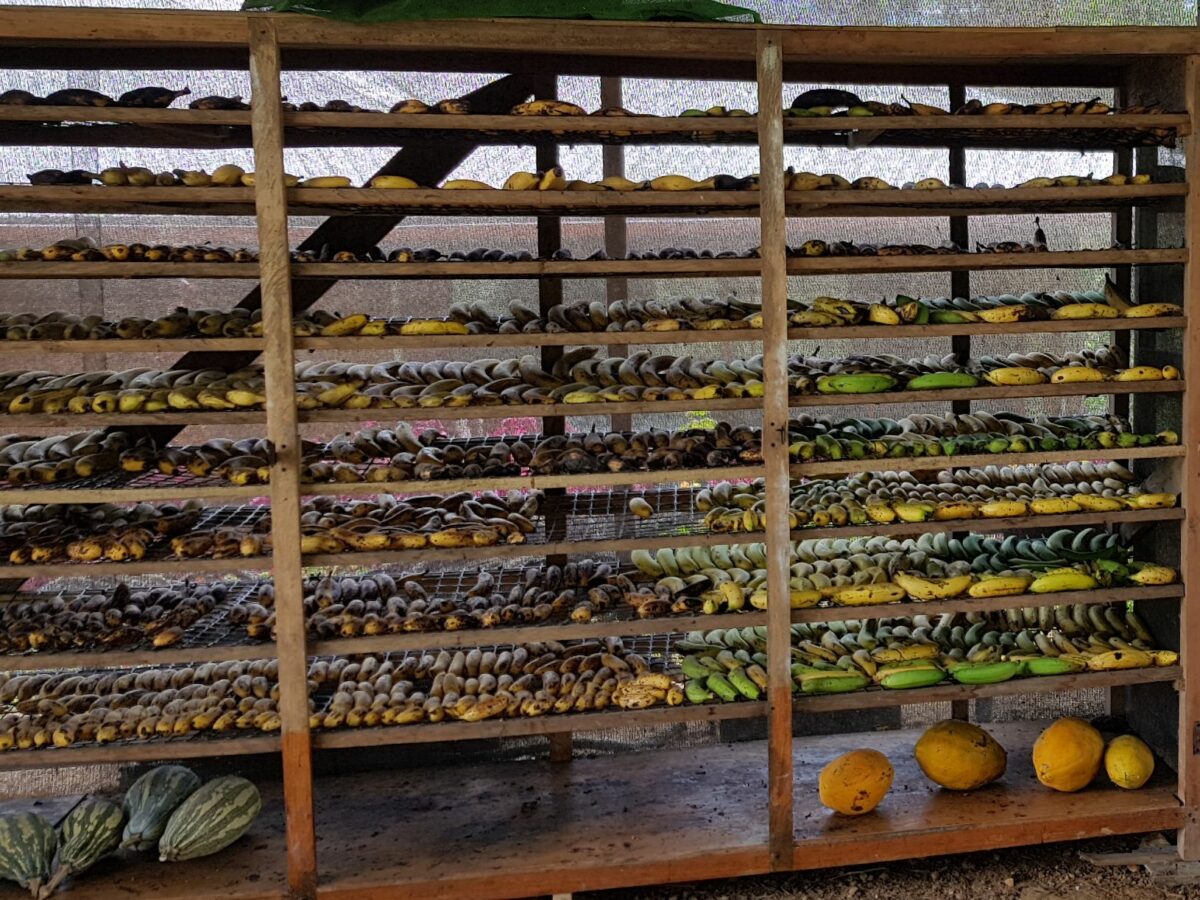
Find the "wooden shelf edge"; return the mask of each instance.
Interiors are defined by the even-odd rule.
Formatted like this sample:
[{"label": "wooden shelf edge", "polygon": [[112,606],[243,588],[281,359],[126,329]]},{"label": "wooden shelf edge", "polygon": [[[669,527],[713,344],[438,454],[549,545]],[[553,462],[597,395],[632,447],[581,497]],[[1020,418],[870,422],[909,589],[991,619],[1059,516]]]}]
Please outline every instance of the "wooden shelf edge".
[{"label": "wooden shelf edge", "polygon": [[83,745],[66,748],[46,748],[35,750],[13,750],[0,754],[0,772],[38,768],[58,768],[81,765],[95,765],[205,758],[272,753],[279,753],[280,743],[279,737],[268,735],[209,739],[199,738],[179,740],[166,739],[105,745]]},{"label": "wooden shelf edge", "polygon": [[925,614],[934,615],[950,613],[985,612],[1016,608],[1134,601],[1138,602],[1165,599],[1182,599],[1185,594],[1183,584],[1155,586],[1100,589],[1089,591],[1025,594],[988,598],[975,598],[966,596],[945,600],[921,602],[915,601],[865,606],[831,606],[792,610],[792,623],[811,623]]},{"label": "wooden shelf edge", "polygon": [[1153,683],[1179,683],[1183,670],[1178,666],[1098,672],[1083,672],[1069,675],[1022,678],[986,685],[963,685],[951,681],[932,687],[908,690],[892,690],[878,689],[840,694],[816,695],[794,695],[794,705],[796,712],[829,712],[955,701],[1020,694],[1038,694]]},{"label": "wooden shelf edge", "polygon": [[102,651],[104,650],[0,655],[0,672],[10,672],[86,668],[129,668],[138,666],[171,665],[206,662],[239,661],[275,658],[277,649],[272,641],[253,645],[219,645],[177,648]]},{"label": "wooden shelf edge", "polygon": [[899,469],[906,471],[932,471],[993,465],[1013,466],[1027,464],[1041,464],[1080,461],[1136,459],[1172,459],[1186,456],[1186,448],[1180,445],[1115,449],[1047,451],[1023,453],[971,454],[943,456],[898,457],[793,463],[790,468],[793,477],[822,477],[852,473]]},{"label": "wooden shelf edge", "polygon": [[475,723],[458,722],[403,726],[391,726],[314,732],[312,738],[314,750],[483,739],[603,730],[616,728],[649,727],[684,722],[760,718],[766,715],[766,703],[745,701],[720,705],[686,705],[638,710],[606,710],[601,712],[539,716],[535,718],[488,720]]}]

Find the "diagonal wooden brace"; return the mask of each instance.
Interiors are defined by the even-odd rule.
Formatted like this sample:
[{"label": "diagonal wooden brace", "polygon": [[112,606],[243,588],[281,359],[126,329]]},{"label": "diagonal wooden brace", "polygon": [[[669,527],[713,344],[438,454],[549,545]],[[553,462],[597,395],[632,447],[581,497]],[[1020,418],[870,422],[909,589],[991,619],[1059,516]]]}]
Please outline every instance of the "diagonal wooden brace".
[{"label": "diagonal wooden brace", "polygon": [[[421,184],[438,184],[454,171],[479,145],[473,142],[465,141],[407,146],[399,150],[375,175],[406,175]],[[327,244],[337,249],[363,253],[376,245],[406,217],[398,216],[348,216],[327,218],[298,248],[304,250],[318,250]],[[533,90],[533,77],[523,74],[512,74],[499,79],[465,96],[474,112],[485,114],[503,114],[529,97]],[[230,371],[249,365],[259,356],[253,351],[201,351],[188,353],[164,369],[192,369],[215,368]],[[293,315],[312,307],[331,289],[338,278],[299,280],[293,286]],[[184,426],[163,425],[144,428],[144,433],[160,445],[166,444],[182,430]],[[256,286],[235,306],[255,310],[261,307],[261,290]]]}]

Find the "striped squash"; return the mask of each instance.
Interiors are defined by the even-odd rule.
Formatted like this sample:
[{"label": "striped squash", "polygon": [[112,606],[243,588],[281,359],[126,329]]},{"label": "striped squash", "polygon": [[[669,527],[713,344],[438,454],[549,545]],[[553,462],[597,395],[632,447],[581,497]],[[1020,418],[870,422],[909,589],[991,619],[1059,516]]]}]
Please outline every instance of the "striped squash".
[{"label": "striped squash", "polygon": [[126,792],[123,803],[126,819],[121,848],[140,851],[152,850],[157,844],[170,815],[201,783],[200,778],[188,768],[177,765],[163,765],[150,770],[137,779]]},{"label": "striped squash", "polygon": [[43,895],[47,896],[67,877],[81,873],[115,851],[120,844],[124,814],[120,806],[101,798],[86,798],[70,811],[60,826],[57,868]]},{"label": "striped squash", "polygon": [[232,844],[247,831],[261,810],[261,797],[255,785],[246,779],[235,776],[222,776],[206,783],[186,799],[171,815],[159,843],[160,860],[165,862],[189,860],[213,854]]},{"label": "striped squash", "polygon": [[36,898],[40,887],[50,876],[56,844],[56,836],[54,828],[50,821],[35,812],[21,812],[0,816],[0,878],[14,881],[30,890]]}]

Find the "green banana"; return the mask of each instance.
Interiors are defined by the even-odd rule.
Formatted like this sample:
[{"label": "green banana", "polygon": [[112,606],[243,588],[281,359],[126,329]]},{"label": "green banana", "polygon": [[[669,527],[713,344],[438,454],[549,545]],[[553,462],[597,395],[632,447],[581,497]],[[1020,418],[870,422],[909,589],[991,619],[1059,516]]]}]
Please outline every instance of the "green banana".
[{"label": "green banana", "polygon": [[752,701],[760,699],[761,694],[760,689],[749,677],[745,669],[740,667],[730,671],[727,676],[729,683],[745,698]]},{"label": "green banana", "polygon": [[685,687],[685,694],[689,702],[696,704],[701,704],[709,702],[715,699],[714,693],[707,689],[704,681],[699,679],[694,679],[688,681]]},{"label": "green banana", "polygon": [[802,691],[807,694],[820,694],[850,692],[863,689],[870,683],[870,679],[864,674],[859,671],[850,671],[838,670],[829,672],[821,671],[807,672],[800,677],[800,686]]},{"label": "green banana", "polygon": [[909,689],[926,687],[938,684],[945,679],[946,672],[936,666],[922,667],[900,667],[890,666],[879,670],[876,679],[880,686],[886,689]]},{"label": "green banana", "polygon": [[710,670],[700,662],[697,658],[690,656],[685,656],[682,661],[681,666],[684,675],[690,679],[704,679],[710,674]]},{"label": "green banana", "polygon": [[828,375],[817,377],[817,392],[831,394],[854,393],[873,393],[891,390],[897,384],[897,380],[893,376],[882,373],[860,373],[854,374]]},{"label": "green banana", "polygon": [[1024,673],[1030,676],[1051,676],[1069,674],[1080,671],[1084,668],[1084,664],[1076,659],[1062,656],[1056,657],[1046,657],[1040,656],[1024,660],[1021,663]]},{"label": "green banana", "polygon": [[1012,661],[975,663],[969,662],[960,664],[953,667],[950,674],[954,680],[962,684],[992,684],[1006,681],[1020,674],[1023,668],[1021,663]]},{"label": "green banana", "polygon": [[968,388],[978,386],[980,380],[970,373],[960,372],[934,372],[914,377],[908,381],[906,387],[910,390],[929,390],[953,388]]},{"label": "green banana", "polygon": [[738,700],[740,696],[739,692],[729,681],[725,676],[719,673],[714,673],[709,675],[705,681],[705,687],[725,702],[732,702]]}]

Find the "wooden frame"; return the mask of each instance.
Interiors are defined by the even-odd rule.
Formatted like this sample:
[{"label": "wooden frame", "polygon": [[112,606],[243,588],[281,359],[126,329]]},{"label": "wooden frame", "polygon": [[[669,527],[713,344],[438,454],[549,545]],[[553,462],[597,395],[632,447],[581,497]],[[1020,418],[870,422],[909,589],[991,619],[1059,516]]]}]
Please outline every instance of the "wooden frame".
[{"label": "wooden frame", "polygon": [[[964,236],[968,216],[1033,211],[1122,212],[1121,236],[1135,208],[1185,209],[1189,235],[1200,233],[1200,54],[1191,29],[838,29],[594,23],[566,27],[533,21],[429,23],[361,28],[292,16],[0,8],[0,46],[19,66],[145,67],[210,54],[206,67],[250,68],[255,103],[249,112],[0,107],[0,144],[33,140],[47,128],[63,143],[85,140],[83,123],[102,123],[114,141],[148,125],[185,129],[177,139],[253,145],[257,183],[254,189],[0,187],[0,210],[256,214],[260,249],[258,264],[0,263],[0,279],[215,278],[260,283],[264,338],[31,342],[12,349],[41,353],[213,352],[262,354],[270,402],[263,412],[126,416],[8,416],[9,427],[218,424],[262,426],[279,454],[268,487],[108,488],[76,494],[77,501],[189,496],[231,500],[270,495],[275,552],[262,559],[0,566],[7,576],[230,573],[252,567],[273,572],[278,610],[275,642],[215,648],[66,653],[0,658],[0,670],[278,657],[282,733],[236,740],[93,747],[0,755],[0,769],[264,753],[282,761],[286,840],[265,884],[233,887],[228,897],[331,898],[494,897],[501,888],[462,873],[410,877],[386,859],[364,881],[317,857],[317,836],[337,847],[346,833],[327,832],[313,751],[534,735],[555,735],[552,760],[570,759],[570,732],[736,719],[767,719],[763,799],[753,841],[724,853],[677,851],[660,862],[550,868],[536,877],[511,864],[513,891],[610,887],[875,860],[1109,833],[1109,797],[1101,792],[1071,798],[1059,816],[1045,797],[1037,801],[1038,828],[1026,831],[957,810],[925,835],[908,825],[853,831],[853,840],[814,835],[796,812],[807,808],[811,760],[793,738],[794,715],[948,701],[960,715],[970,698],[1144,684],[1173,685],[1179,696],[1177,788],[1158,783],[1151,800],[1129,799],[1128,829],[1181,827],[1180,855],[1200,859],[1200,761],[1195,752],[1200,704],[1200,641],[1195,610],[1180,586],[847,608],[771,609],[738,614],[533,625],[489,631],[310,640],[304,625],[301,578],[305,568],[423,562],[470,566],[519,557],[766,540],[770,593],[787,596],[786,546],[792,539],[845,536],[844,527],[789,531],[786,515],[770,515],[768,532],[641,535],[480,548],[301,556],[299,510],[303,496],[483,488],[472,482],[308,485],[299,482],[299,435],[303,425],[378,419],[381,410],[296,410],[291,372],[297,349],[347,352],[538,347],[548,363],[566,346],[754,342],[763,345],[765,397],[707,401],[707,409],[757,411],[763,424],[763,465],[614,475],[489,478],[487,488],[618,488],[726,478],[766,478],[769,510],[788,506],[790,478],[873,470],[880,461],[790,463],[786,422],[794,409],[857,404],[969,403],[1009,398],[1087,396],[1090,384],[888,393],[861,397],[788,396],[787,341],[943,337],[964,353],[972,336],[1183,328],[1185,375],[1200,366],[1200,328],[1189,318],[921,326],[788,328],[790,276],[954,272],[956,290],[969,291],[973,271],[1185,265],[1188,306],[1200,293],[1200,268],[1187,248],[1060,250],[1036,253],[797,258],[787,251],[788,216],[944,216]],[[763,702],[314,733],[309,731],[306,669],[309,656],[470,646],[474,642],[626,636],[739,625],[767,626],[771,686]],[[792,698],[789,667],[790,627],[803,622],[1127,600],[1180,604],[1180,666],[1067,676],[976,687],[950,684],[918,690]],[[706,332],[297,338],[292,335],[293,286],[338,279],[538,279],[542,306],[560,302],[563,278],[607,278],[611,297],[621,295],[627,278],[757,277],[763,297],[763,329]],[[760,148],[760,190],[669,195],[285,189],[283,147],[320,144],[328,133],[330,146],[382,145],[412,139],[534,144],[540,167],[555,163],[558,143],[746,143]],[[544,97],[563,73],[606,76],[606,97],[620,97],[618,76],[746,78],[757,81],[759,114],[742,120],[457,117],[282,112],[281,70],[317,67],[525,71]],[[610,249],[624,245],[623,215],[746,216],[760,219],[760,248],[755,258],[676,260],[546,260],[506,263],[291,263],[288,236],[289,215],[398,215],[536,215],[542,256],[558,248],[560,215],[605,216]],[[961,178],[964,147],[1015,146],[987,133],[1016,131],[1038,147],[1092,139],[1086,132],[1165,127],[1188,144],[1187,183],[1127,187],[814,193],[786,191],[784,146],[869,140],[881,145],[946,147]],[[952,97],[979,84],[1120,85],[1131,66],[1187,55],[1187,110],[1155,116],[882,117],[876,122],[783,118],[783,89],[788,78],[928,81],[952,86]],[[1188,512],[1200,499],[1200,407],[1181,381],[1104,384],[1104,395],[1180,394],[1185,415],[1181,446],[897,460],[910,470],[1103,458],[1178,460],[1184,472],[1184,508],[981,520],[991,529],[1012,531],[1087,524],[1181,523],[1185,584],[1200,580],[1200,525]],[[566,413],[615,417],[691,410],[696,401],[519,407],[557,429]],[[506,418],[513,407],[382,411],[396,419]],[[863,527],[879,536],[959,532],[970,522],[932,522]],[[621,167],[619,146],[605,146],[606,175]],[[25,502],[53,502],[61,491],[25,491]],[[201,897],[200,883],[163,897]]]}]

